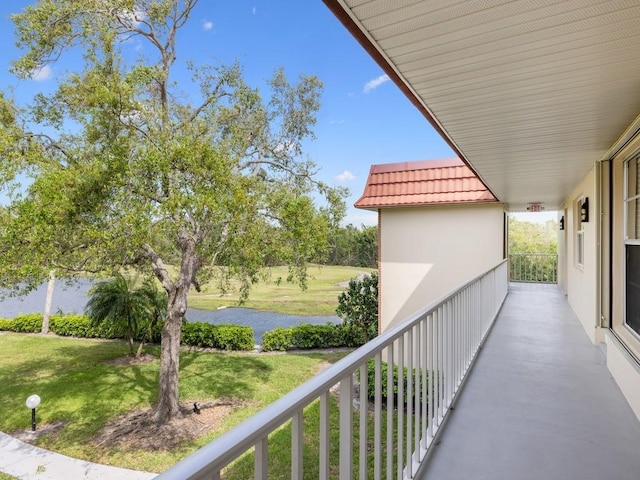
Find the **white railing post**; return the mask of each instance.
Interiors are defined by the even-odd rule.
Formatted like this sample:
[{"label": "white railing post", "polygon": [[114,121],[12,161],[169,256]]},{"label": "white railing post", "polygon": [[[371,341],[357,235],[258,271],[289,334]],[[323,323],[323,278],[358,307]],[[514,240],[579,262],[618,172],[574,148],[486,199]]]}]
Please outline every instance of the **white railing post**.
[{"label": "white railing post", "polygon": [[255,446],[254,463],[254,476],[255,480],[267,480],[268,476],[268,437],[262,437]]},{"label": "white railing post", "polygon": [[329,461],[330,441],[330,421],[329,398],[329,391],[324,391],[320,397],[320,401],[319,448],[319,480],[329,480],[330,465]]},{"label": "white railing post", "polygon": [[340,479],[351,480],[353,468],[353,401],[352,397],[353,389],[353,375],[350,373],[340,381],[340,398],[339,402],[340,414],[340,432],[339,465],[339,471]]},{"label": "white railing post", "polygon": [[381,392],[382,388],[381,359],[382,354],[379,351],[375,356],[375,389],[374,412],[374,479],[382,479],[382,397]]},{"label": "white railing post", "polygon": [[292,418],[291,459],[291,476],[292,480],[302,480],[303,476],[303,413],[301,409],[300,411],[296,412]]},{"label": "white railing post", "polygon": [[368,386],[368,363],[363,363],[360,367],[359,405],[360,412],[359,441],[359,478],[362,480],[366,480],[367,476],[367,462],[368,426],[368,410],[367,406],[368,398],[367,392]]}]

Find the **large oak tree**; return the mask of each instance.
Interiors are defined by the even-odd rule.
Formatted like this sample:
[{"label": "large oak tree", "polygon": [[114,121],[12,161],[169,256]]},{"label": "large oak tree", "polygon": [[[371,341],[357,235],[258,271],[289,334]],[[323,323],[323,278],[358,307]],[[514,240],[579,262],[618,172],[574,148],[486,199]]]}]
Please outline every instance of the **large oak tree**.
[{"label": "large oak tree", "polygon": [[[327,232],[344,210],[341,192],[314,180],[315,164],[302,158],[302,140],[311,137],[322,84],[313,76],[303,77],[291,85],[281,70],[271,77],[268,100],[245,83],[239,65],[208,67],[189,65],[191,82],[174,83],[179,33],[188,22],[199,0],[41,0],[13,17],[23,56],[14,62],[14,72],[24,78],[66,56],[82,56],[82,69],[67,74],[53,95],[37,95],[29,107],[19,111],[7,98],[0,96],[0,146],[2,187],[11,193],[12,202],[3,213],[0,228],[0,282],[2,287],[28,288],[45,280],[52,269],[60,276],[118,271],[129,266],[154,274],[168,294],[167,316],[162,333],[161,362],[156,418],[161,424],[179,414],[178,378],[180,335],[190,288],[215,274],[223,284],[231,277],[240,278],[244,296],[263,265],[279,261],[291,266],[292,277],[304,282],[305,262],[327,247]],[[131,38],[144,42],[146,55],[131,59]],[[183,56],[202,45],[181,45]],[[318,198],[327,200],[319,208]]]}]

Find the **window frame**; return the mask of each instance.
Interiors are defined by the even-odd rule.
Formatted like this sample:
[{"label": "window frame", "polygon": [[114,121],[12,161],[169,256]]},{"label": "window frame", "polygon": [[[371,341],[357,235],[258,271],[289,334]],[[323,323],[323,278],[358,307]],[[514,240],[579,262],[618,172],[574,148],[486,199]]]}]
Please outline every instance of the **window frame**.
[{"label": "window frame", "polygon": [[[622,200],[623,208],[623,257],[624,267],[622,270],[623,280],[622,297],[623,295],[622,325],[636,340],[640,340],[640,333],[631,327],[627,322],[627,247],[631,245],[636,246],[640,246],[640,235],[638,235],[638,202],[640,202],[640,155],[635,155],[623,161],[623,196]],[[629,214],[629,204],[636,201],[636,211],[634,227],[636,231],[634,233],[633,238],[629,238],[629,227],[630,223]],[[630,196],[629,188],[630,184],[629,167],[635,161],[635,194]]]}]

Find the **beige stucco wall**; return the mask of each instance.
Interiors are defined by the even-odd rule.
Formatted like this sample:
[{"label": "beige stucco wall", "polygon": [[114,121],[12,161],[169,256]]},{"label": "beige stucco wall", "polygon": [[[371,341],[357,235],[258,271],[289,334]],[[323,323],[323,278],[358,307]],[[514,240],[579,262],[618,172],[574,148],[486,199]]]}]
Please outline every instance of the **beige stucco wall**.
[{"label": "beige stucco wall", "polygon": [[567,245],[571,230],[566,209],[561,208],[558,212],[558,216],[557,221],[559,222],[564,215],[565,223],[565,230],[558,230],[557,242],[558,262],[558,285],[565,294],[567,294],[567,264],[566,259],[568,254],[567,249]]},{"label": "beige stucco wall", "polygon": [[[612,207],[613,229],[611,237],[612,259],[612,271],[611,278],[613,295],[605,300],[612,302],[612,310],[611,322],[616,335],[606,328],[599,329],[600,307],[598,300],[601,294],[608,298],[609,286],[605,281],[601,292],[598,280],[600,276],[598,251],[599,247],[597,222],[600,216],[600,203],[598,181],[595,167],[579,184],[566,199],[562,206],[565,213],[565,231],[559,235],[559,266],[560,276],[559,283],[567,295],[568,300],[586,332],[594,343],[602,342],[606,343],[607,365],[613,377],[636,415],[640,418],[640,365],[630,352],[640,359],[640,342],[622,325],[624,304],[624,250],[622,206],[623,176],[623,161],[640,152],[640,139],[629,144],[614,160],[612,180],[613,186],[613,203]],[[583,268],[578,267],[575,262],[576,254],[575,216],[578,212],[575,206],[576,199],[587,195],[590,200],[590,222],[584,225],[585,243],[585,259]],[[602,225],[603,229],[609,229],[609,220],[607,217]],[[603,249],[602,256],[608,260],[609,251]],[[609,317],[609,311],[602,313],[604,317]],[[609,278],[607,272],[603,278]]]},{"label": "beige stucco wall", "polygon": [[[560,209],[566,211],[565,220],[565,229],[559,237],[560,271],[564,277],[560,279],[561,286],[566,294],[568,301],[592,342],[596,343],[597,295],[597,274],[598,270],[597,243],[597,222],[599,217],[597,213],[596,184],[596,173],[594,168],[567,197]],[[583,223],[584,237],[584,261],[582,266],[577,265],[577,237],[576,233],[577,217],[580,213],[577,203],[579,199],[584,197],[589,197],[589,223]]]},{"label": "beige stucco wall", "polygon": [[440,206],[382,209],[379,216],[380,242],[380,323],[381,331],[402,321],[411,314],[496,265],[503,259],[503,243],[504,209],[501,204]]}]

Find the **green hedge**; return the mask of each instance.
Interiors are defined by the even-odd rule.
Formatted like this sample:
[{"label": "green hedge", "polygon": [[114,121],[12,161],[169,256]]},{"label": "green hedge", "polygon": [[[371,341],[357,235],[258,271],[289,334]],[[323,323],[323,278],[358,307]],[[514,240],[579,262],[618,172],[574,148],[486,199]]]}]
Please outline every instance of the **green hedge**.
[{"label": "green hedge", "polygon": [[[182,345],[215,348],[226,350],[252,350],[254,346],[253,328],[247,326],[225,325],[216,325],[200,322],[189,323],[184,322],[182,332]],[[50,331],[61,336],[66,336],[88,338],[123,338],[115,333],[106,323],[92,328],[90,319],[85,315],[55,315],[50,317]],[[0,319],[0,330],[30,333],[39,333],[42,329],[42,313],[31,314],[18,316],[13,319]],[[162,324],[158,323],[153,329],[151,337],[145,340],[155,343],[160,343]],[[142,332],[135,337],[138,342],[142,339]]]},{"label": "green hedge", "polygon": [[279,327],[275,329],[264,333],[262,340],[262,351],[283,351],[297,349],[315,349],[349,347],[356,347],[361,346],[364,342],[364,334],[358,329],[341,324],[334,324],[328,323],[324,325],[301,324],[297,326],[285,328]]},{"label": "green hedge", "polygon": [[91,326],[91,320],[85,315],[53,315],[50,320],[50,330],[60,336],[68,336],[82,338],[107,338],[109,339],[122,338],[122,335],[117,334],[107,323],[102,324],[96,327]]},{"label": "green hedge", "polygon": [[33,333],[37,333],[41,331],[42,327],[43,315],[40,313],[35,313],[31,314],[25,314],[16,316],[13,320],[13,331],[18,332]]},{"label": "green hedge", "polygon": [[293,328],[288,328],[278,327],[270,331],[265,332],[262,337],[262,351],[285,351],[291,349],[293,344],[292,337],[293,339]]},{"label": "green hedge", "polygon": [[227,325],[217,325],[201,322],[185,323],[182,328],[182,344],[200,347],[214,348],[226,350],[252,350],[254,347],[254,338],[252,328],[247,326]]},{"label": "green hedge", "polygon": [[10,319],[0,318],[0,331],[13,331],[14,320]]}]

